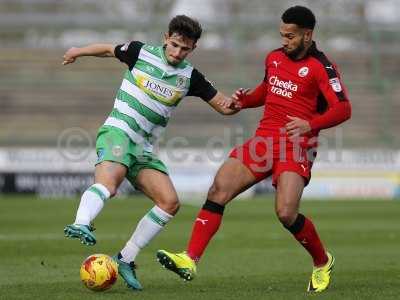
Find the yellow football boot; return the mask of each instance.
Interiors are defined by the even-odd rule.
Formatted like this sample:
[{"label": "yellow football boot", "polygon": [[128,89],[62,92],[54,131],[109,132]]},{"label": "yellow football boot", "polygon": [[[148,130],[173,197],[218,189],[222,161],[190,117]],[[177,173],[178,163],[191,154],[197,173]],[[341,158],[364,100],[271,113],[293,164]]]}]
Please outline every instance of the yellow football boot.
[{"label": "yellow football boot", "polygon": [[177,274],[186,281],[190,281],[193,280],[196,274],[196,265],[194,261],[189,257],[185,251],[180,253],[171,253],[164,250],[158,250],[156,256],[161,265]]},{"label": "yellow football boot", "polygon": [[321,292],[327,289],[329,286],[331,279],[331,273],[333,269],[335,261],[334,257],[329,253],[327,251],[328,261],[324,266],[318,267],[314,267],[313,270],[309,283],[307,291],[310,292]]}]

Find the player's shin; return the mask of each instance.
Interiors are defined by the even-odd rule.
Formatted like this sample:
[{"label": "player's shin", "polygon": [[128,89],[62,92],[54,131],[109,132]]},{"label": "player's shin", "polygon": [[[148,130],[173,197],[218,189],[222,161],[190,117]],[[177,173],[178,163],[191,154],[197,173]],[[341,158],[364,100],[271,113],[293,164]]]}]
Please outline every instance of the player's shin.
[{"label": "player's shin", "polygon": [[173,217],[173,216],[169,214],[157,206],[154,206],[139,222],[133,234],[120,253],[121,256],[121,260],[127,263],[134,261],[140,250],[146,246],[164,227]]},{"label": "player's shin", "polygon": [[96,183],[87,189],[82,195],[79,207],[77,211],[76,218],[74,224],[89,225],[92,220],[97,216],[103,207],[106,200],[110,198],[110,193],[106,187],[100,183]]},{"label": "player's shin", "polygon": [[304,247],[313,258],[314,266],[320,266],[326,264],[328,258],[326,252],[312,221],[299,213],[294,223],[290,226],[286,227],[293,235],[298,242]]},{"label": "player's shin", "polygon": [[223,215],[224,210],[224,206],[214,202],[207,200],[200,211],[195,221],[193,226],[191,238],[188,245],[187,249],[187,253],[194,261],[198,262],[202,255],[209,242],[214,235],[217,231],[221,223]]}]

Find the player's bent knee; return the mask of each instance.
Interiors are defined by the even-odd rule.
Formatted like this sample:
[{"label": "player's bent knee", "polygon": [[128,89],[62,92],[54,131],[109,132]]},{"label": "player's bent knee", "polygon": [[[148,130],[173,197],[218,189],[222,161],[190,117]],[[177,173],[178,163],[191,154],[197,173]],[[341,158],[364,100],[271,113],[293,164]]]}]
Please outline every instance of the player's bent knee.
[{"label": "player's bent knee", "polygon": [[116,186],[112,184],[107,183],[109,184],[107,184],[99,182],[95,182],[101,184],[108,190],[110,194],[110,195],[109,199],[110,198],[114,197],[117,193],[117,186]]},{"label": "player's bent knee", "polygon": [[95,180],[96,185],[97,183],[102,185],[108,190],[110,194],[110,198],[114,197],[117,193],[118,189],[119,186],[122,181],[120,182],[118,178],[116,178],[109,176],[97,176],[96,175]]},{"label": "player's bent knee", "polygon": [[297,213],[292,211],[293,210],[282,208],[284,209],[278,209],[276,212],[278,218],[281,223],[286,227],[287,227],[291,226],[294,222],[297,216]]},{"label": "player's bent knee", "polygon": [[174,215],[177,213],[180,207],[180,203],[177,197],[169,197],[167,198],[162,199],[159,201],[157,201],[157,206],[169,214]]},{"label": "player's bent knee", "polygon": [[208,192],[208,194],[207,198],[212,201],[217,203],[223,205],[228,202],[232,199],[232,192],[223,185],[217,182],[214,182],[210,188]]},{"label": "player's bent knee", "polygon": [[118,186],[115,184],[110,184],[106,186],[110,193],[110,198],[114,197],[115,196],[116,196],[118,190]]}]

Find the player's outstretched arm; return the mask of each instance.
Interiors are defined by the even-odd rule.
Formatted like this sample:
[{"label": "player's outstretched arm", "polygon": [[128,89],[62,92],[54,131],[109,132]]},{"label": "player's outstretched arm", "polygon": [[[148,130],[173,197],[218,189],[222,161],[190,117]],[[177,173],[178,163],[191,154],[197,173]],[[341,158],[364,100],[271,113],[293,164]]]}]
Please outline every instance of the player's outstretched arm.
[{"label": "player's outstretched arm", "polygon": [[232,97],[238,104],[241,108],[241,109],[254,108],[265,105],[265,100],[267,93],[268,88],[266,83],[263,81],[255,88],[251,91],[249,90],[251,89],[245,89],[241,88],[236,91],[235,92],[232,96]]},{"label": "player's outstretched arm", "polygon": [[62,64],[65,65],[75,62],[75,60],[79,57],[84,56],[107,57],[115,57],[114,53],[115,45],[109,44],[92,44],[87,46],[78,48],[79,47],[73,47],[68,50],[64,55]]},{"label": "player's outstretched arm", "polygon": [[226,115],[232,115],[240,111],[241,108],[239,103],[234,99],[230,98],[226,96],[222,93],[221,92],[217,92],[217,93],[208,103],[212,108],[221,114]]}]

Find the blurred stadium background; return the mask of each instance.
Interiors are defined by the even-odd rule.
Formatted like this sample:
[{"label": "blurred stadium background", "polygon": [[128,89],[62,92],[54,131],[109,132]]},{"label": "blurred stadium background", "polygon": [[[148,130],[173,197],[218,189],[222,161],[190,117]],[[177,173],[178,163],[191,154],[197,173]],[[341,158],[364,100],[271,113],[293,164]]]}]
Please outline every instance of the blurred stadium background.
[{"label": "blurred stadium background", "polygon": [[[199,99],[184,99],[173,115],[158,151],[170,170],[172,178],[184,202],[194,202],[183,206],[174,221],[140,254],[138,275],[146,290],[135,296],[119,279],[116,286],[103,295],[85,290],[79,281],[79,267],[84,258],[93,253],[117,253],[129,237],[135,224],[151,207],[151,202],[139,195],[119,197],[109,203],[96,221],[98,243],[92,248],[64,238],[62,229],[73,220],[80,195],[92,182],[96,131],[111,110],[125,66],[114,59],[80,58],[76,64],[61,66],[63,53],[70,47],[96,42],[122,43],[135,39],[158,45],[171,17],[182,12],[197,18],[203,23],[204,34],[190,60],[221,90],[228,94],[239,87],[254,87],[263,77],[263,62],[266,52],[281,46],[277,28],[282,11],[293,4],[305,4],[315,12],[318,22],[315,37],[319,45],[339,66],[353,104],[353,118],[338,129],[324,131],[312,181],[305,191],[305,197],[323,200],[335,198],[347,201],[304,201],[301,212],[313,218],[327,247],[336,255],[337,263],[332,287],[319,299],[399,299],[399,225],[400,201],[380,201],[400,198],[400,125],[398,115],[400,111],[400,0],[273,1],[267,0],[0,0],[0,258],[0,299],[131,299],[136,296],[144,299],[311,299],[304,292],[311,269],[310,258],[275,219],[270,182],[264,181],[245,195],[256,197],[250,201],[234,201],[227,210],[223,225],[199,266],[199,276],[189,287],[159,267],[154,258],[156,249],[183,250],[195,216],[216,170],[231,147],[249,137],[257,125],[262,109],[247,110],[233,117],[221,117]],[[123,184],[121,193],[133,192],[128,184]]]},{"label": "blurred stadium background", "polygon": [[[138,40],[159,44],[170,18],[176,14],[185,13],[198,19],[203,24],[204,34],[190,60],[221,90],[230,95],[237,87],[254,87],[263,77],[263,62],[266,52],[281,46],[277,29],[282,11],[293,4],[305,4],[312,8],[317,17],[318,25],[315,35],[319,48],[326,52],[339,66],[348,89],[353,107],[353,118],[338,129],[322,132],[323,141],[310,187],[306,191],[306,197],[330,197],[393,198],[399,196],[400,146],[398,114],[400,110],[400,40],[399,3],[395,0],[286,1],[194,0],[83,0],[79,1],[27,0],[0,0],[0,173],[0,188],[4,193],[35,192],[43,196],[79,194],[90,182],[95,158],[94,143],[97,129],[105,119],[111,109],[125,66],[112,59],[81,58],[76,64],[61,67],[62,54],[70,47],[96,42],[123,43],[130,40]],[[160,155],[165,161],[180,192],[201,192],[205,193],[214,173],[230,146],[240,143],[252,134],[262,113],[262,109],[247,110],[233,117],[220,117],[200,100],[186,98],[175,111],[160,145]],[[269,182],[258,186],[253,192],[270,192]]]}]

